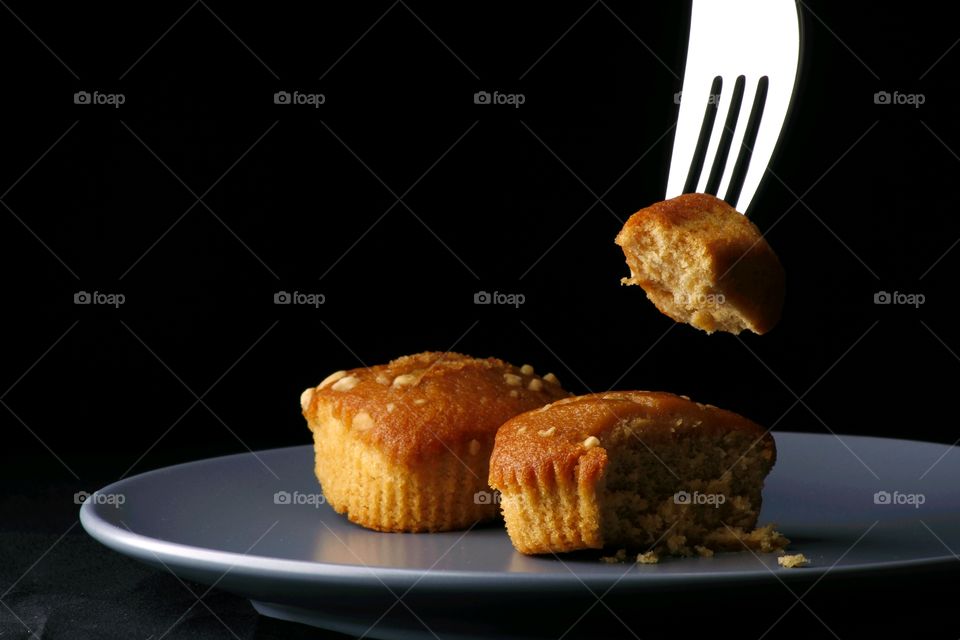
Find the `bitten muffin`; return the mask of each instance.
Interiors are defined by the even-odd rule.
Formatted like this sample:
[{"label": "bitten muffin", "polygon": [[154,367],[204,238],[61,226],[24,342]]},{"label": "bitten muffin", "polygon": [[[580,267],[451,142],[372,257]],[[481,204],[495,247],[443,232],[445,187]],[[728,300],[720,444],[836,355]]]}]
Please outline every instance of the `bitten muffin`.
[{"label": "bitten muffin", "polygon": [[760,509],[762,483],[776,461],[774,438],[757,424],[734,413],[668,393],[629,391],[587,395],[564,399],[510,419],[498,431],[490,465],[490,485],[501,492],[501,504],[509,536],[518,552],[534,554],[617,547],[678,555],[709,554],[716,550],[742,550],[744,545],[766,552],[782,548],[789,541],[769,527],[754,530]]},{"label": "bitten muffin", "polygon": [[629,285],[640,285],[658,310],[669,317],[710,333],[718,330],[737,334],[746,328],[760,335],[768,332],[779,321],[784,299],[784,271],[776,255],[753,223],[722,200],[711,195],[692,193],[654,204],[633,214],[614,240],[623,249],[631,274],[620,282]]},{"label": "bitten muffin", "polygon": [[498,427],[512,416],[567,396],[554,375],[536,376],[531,366],[516,367],[495,358],[477,359],[454,353],[422,353],[393,360],[389,364],[332,373],[315,388],[306,389],[301,396],[301,408],[315,439],[315,472],[328,504],[354,522],[374,530],[400,532],[442,531],[462,528],[497,517],[498,507],[487,481],[490,454]]}]

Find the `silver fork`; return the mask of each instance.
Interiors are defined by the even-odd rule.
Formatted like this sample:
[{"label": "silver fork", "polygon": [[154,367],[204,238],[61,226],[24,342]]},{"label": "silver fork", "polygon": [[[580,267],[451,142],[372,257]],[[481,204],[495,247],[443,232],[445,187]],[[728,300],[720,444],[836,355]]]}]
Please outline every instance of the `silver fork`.
[{"label": "silver fork", "polygon": [[680,105],[666,193],[667,199],[690,191],[718,195],[746,214],[775,151],[790,108],[799,70],[801,40],[801,15],[796,0],[693,0],[690,31],[682,93],[675,95]]}]

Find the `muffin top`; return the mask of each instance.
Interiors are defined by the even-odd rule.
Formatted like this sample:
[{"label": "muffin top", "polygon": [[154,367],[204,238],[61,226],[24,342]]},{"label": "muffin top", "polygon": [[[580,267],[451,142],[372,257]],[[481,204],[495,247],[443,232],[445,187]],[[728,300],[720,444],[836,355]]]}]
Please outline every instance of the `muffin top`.
[{"label": "muffin top", "polygon": [[617,427],[629,425],[632,433],[643,442],[655,443],[677,439],[690,430],[720,437],[732,431],[747,432],[759,440],[756,446],[770,451],[771,463],[775,454],[773,438],[763,427],[744,417],[730,411],[692,401],[686,397],[664,392],[632,391],[612,391],[562,399],[510,419],[498,431],[490,465],[490,485],[497,488],[517,482],[526,483],[551,475],[551,471],[579,465],[581,479],[601,473],[606,459],[605,443]]},{"label": "muffin top", "polygon": [[646,231],[649,227],[664,228],[682,228],[685,233],[694,234],[697,239],[705,243],[730,244],[741,245],[743,252],[757,244],[768,248],[766,241],[756,226],[748,218],[737,211],[726,202],[712,195],[700,193],[689,193],[667,200],[655,203],[631,215],[616,239],[616,243],[622,246],[629,241],[629,236],[636,231]]},{"label": "muffin top", "polygon": [[500,426],[513,416],[569,396],[552,373],[539,377],[530,365],[518,367],[495,358],[480,359],[453,352],[426,352],[397,358],[387,364],[336,372],[330,375],[316,387],[305,390],[301,396],[302,412],[310,423],[330,417],[348,423],[351,434],[398,460],[405,461],[458,448],[465,442],[489,443]]}]

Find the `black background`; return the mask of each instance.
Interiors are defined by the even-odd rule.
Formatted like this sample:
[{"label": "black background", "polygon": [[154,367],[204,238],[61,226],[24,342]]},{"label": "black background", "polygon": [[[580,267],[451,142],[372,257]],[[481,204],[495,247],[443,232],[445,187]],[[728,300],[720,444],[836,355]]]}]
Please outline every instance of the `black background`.
[{"label": "black background", "polygon": [[[5,302],[2,428],[3,526],[11,535],[5,550],[10,584],[76,519],[72,495],[159,465],[310,441],[296,398],[330,372],[428,349],[499,357],[555,373],[572,392],[627,388],[668,390],[738,411],[777,430],[879,435],[953,443],[960,434],[949,407],[960,366],[960,337],[953,313],[960,230],[953,178],[960,168],[956,81],[960,56],[950,5],[810,2],[805,9],[805,56],[795,107],[778,154],[751,213],[787,268],[787,300],[782,322],[767,336],[708,335],[659,315],[640,290],[618,284],[627,269],[613,238],[630,213],[663,197],[684,58],[688,3],[469,4],[373,3],[244,7],[214,2],[137,6],[79,3],[58,9],[23,2],[0,10],[5,113],[0,166],[0,264]],[[3,599],[34,625],[58,618],[41,566]],[[120,92],[127,100],[120,108],[72,103],[75,91]],[[325,94],[323,106],[275,105],[272,94],[283,90]],[[527,301],[520,308],[472,303],[477,291],[521,293]],[[474,91],[522,92],[523,106],[475,105]],[[878,290],[924,294],[922,307],[875,305]],[[273,304],[277,291],[323,293],[322,307]],[[122,307],[73,304],[76,291],[122,293]],[[877,91],[924,94],[922,106],[874,104]],[[93,629],[105,619],[62,602],[73,624]],[[14,634],[26,632],[4,608],[0,619]],[[94,588],[55,580],[63,594]],[[67,626],[48,626],[47,637],[69,637]],[[77,527],[63,544],[88,545]]]}]

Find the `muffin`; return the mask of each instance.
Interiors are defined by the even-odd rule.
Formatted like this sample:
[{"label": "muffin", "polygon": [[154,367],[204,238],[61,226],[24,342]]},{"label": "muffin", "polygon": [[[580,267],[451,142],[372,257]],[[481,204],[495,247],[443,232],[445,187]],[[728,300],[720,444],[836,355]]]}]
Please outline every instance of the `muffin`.
[{"label": "muffin", "polygon": [[454,530],[497,517],[496,499],[487,482],[489,459],[497,429],[511,417],[569,395],[552,374],[537,376],[531,366],[516,367],[495,358],[477,359],[454,353],[422,353],[399,358],[385,365],[336,372],[301,394],[301,407],[315,441],[315,471],[328,504],[355,523],[378,531],[409,532]]},{"label": "muffin", "polygon": [[692,193],[654,204],[633,214],[614,240],[623,249],[631,274],[620,282],[629,285],[640,285],[658,310],[676,321],[687,323],[708,333],[720,330],[736,334],[745,329],[761,334],[768,332],[779,321],[784,297],[784,271],[776,255],[753,223],[725,202],[711,195]]},{"label": "muffin", "polygon": [[489,484],[501,492],[501,505],[510,539],[517,550],[528,555],[610,547],[679,555],[706,554],[721,550],[742,550],[744,545],[763,551],[779,550],[789,542],[771,527],[754,529],[761,506],[761,488],[776,459],[774,439],[763,428],[740,415],[669,393],[630,391],[571,397],[511,418],[498,431],[490,465]]}]

